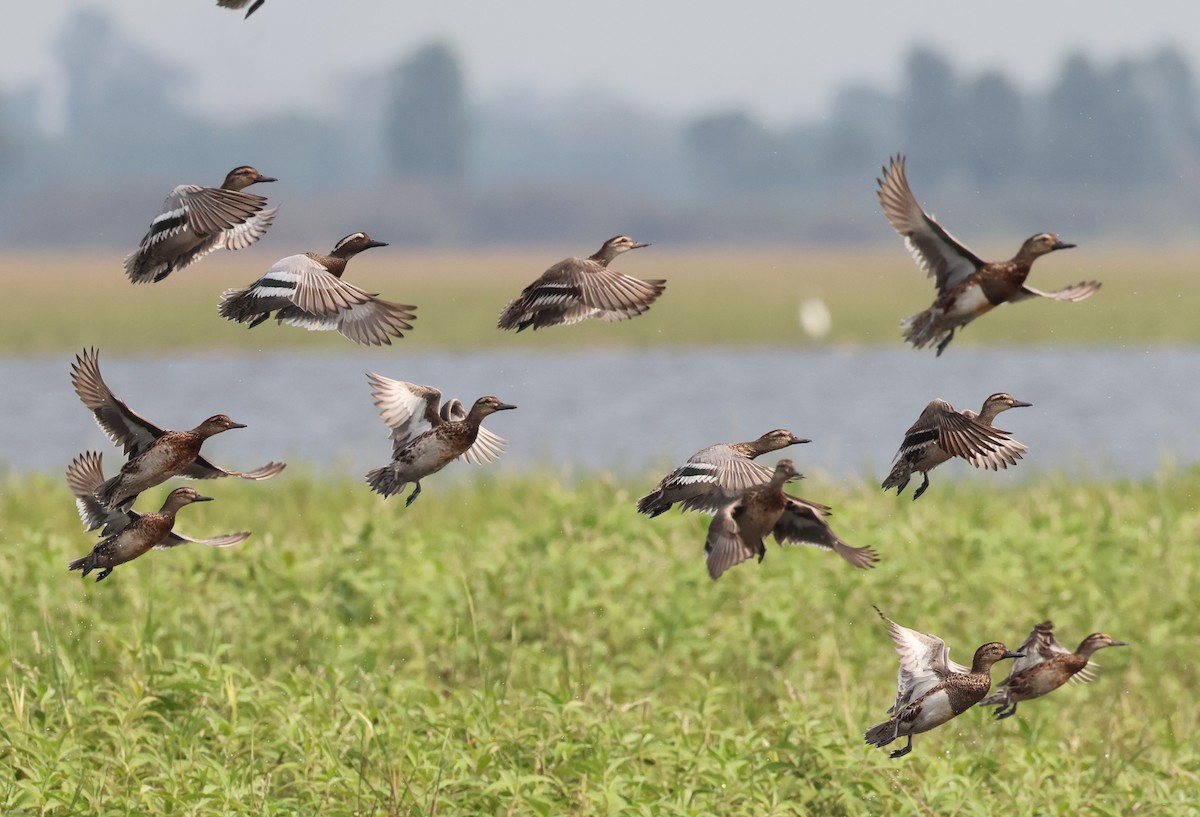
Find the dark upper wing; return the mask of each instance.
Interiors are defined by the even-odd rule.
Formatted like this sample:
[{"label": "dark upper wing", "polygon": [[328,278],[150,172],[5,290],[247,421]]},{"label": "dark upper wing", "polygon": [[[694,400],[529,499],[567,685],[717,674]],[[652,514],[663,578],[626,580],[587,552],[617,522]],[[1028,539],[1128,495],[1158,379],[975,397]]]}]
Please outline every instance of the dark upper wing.
[{"label": "dark upper wing", "polygon": [[955,238],[923,210],[913,194],[906,177],[904,156],[898,156],[891,159],[888,167],[883,169],[883,178],[877,180],[879,187],[877,194],[886,216],[895,231],[905,239],[906,245],[916,261],[928,276],[935,277],[939,295],[954,288],[985,263]]},{"label": "dark upper wing", "polygon": [[664,290],[666,282],[661,280],[646,281],[623,274],[591,259],[568,258],[549,268],[538,279],[523,290],[520,296],[509,303],[501,313],[498,326],[507,329],[522,329],[529,325],[540,327],[575,323],[593,317],[608,321],[624,320],[644,313]]},{"label": "dark upper wing", "polygon": [[1015,464],[1028,449],[1024,445],[1013,439],[1008,432],[997,429],[978,420],[955,413],[944,415],[940,419],[938,443],[941,448],[953,456],[963,457],[975,467],[999,470]]},{"label": "dark upper wing", "polygon": [[[247,221],[262,210],[267,200],[264,196],[221,188],[202,187],[189,185],[176,188],[179,204],[182,208],[192,229],[199,235],[213,235],[235,227]],[[170,209],[171,199],[168,200],[166,209]]]},{"label": "dark upper wing", "polygon": [[575,265],[571,268],[571,279],[578,282],[583,303],[590,308],[597,310],[596,317],[606,321],[624,320],[644,313],[665,289],[666,282],[662,280],[646,280],[638,279],[592,261],[591,263]]},{"label": "dark upper wing", "polygon": [[903,457],[934,443],[949,455],[964,458],[974,466],[996,470],[1004,468],[1020,459],[1027,448],[1012,438],[1008,432],[997,429],[975,418],[958,411],[944,400],[936,399],[931,401],[916,422],[907,432],[897,457]]},{"label": "dark upper wing", "polygon": [[715,581],[727,570],[755,556],[755,552],[740,537],[735,516],[741,506],[738,500],[722,506],[711,521],[705,544],[708,571],[711,578]]},{"label": "dark upper wing", "polygon": [[164,431],[135,412],[115,396],[107,386],[100,374],[97,349],[89,348],[77,356],[71,368],[71,380],[77,394],[86,407],[92,410],[99,426],[114,443],[123,447],[125,454],[131,459],[146,450]]},{"label": "dark upper wing", "polygon": [[871,548],[856,548],[849,545],[838,537],[824,518],[821,508],[786,494],[787,504],[773,531],[776,541],[782,543],[805,545],[833,551],[855,567],[868,569],[878,560],[878,556]]}]

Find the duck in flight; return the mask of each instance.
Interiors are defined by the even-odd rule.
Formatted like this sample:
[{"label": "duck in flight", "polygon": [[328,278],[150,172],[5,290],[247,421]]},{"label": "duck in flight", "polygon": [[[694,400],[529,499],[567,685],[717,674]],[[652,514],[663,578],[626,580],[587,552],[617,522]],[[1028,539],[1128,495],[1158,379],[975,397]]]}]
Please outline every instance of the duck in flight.
[{"label": "duck in flight", "polygon": [[938,297],[929,308],[902,321],[905,340],[919,349],[935,343],[939,357],[960,328],[999,305],[1039,297],[1068,302],[1082,301],[1092,295],[1101,287],[1099,282],[1087,281],[1052,292],[1038,290],[1025,283],[1035,259],[1052,252],[1075,247],[1051,233],[1040,233],[1028,238],[1010,261],[985,262],[956,239],[923,209],[912,192],[906,177],[904,156],[895,156],[883,170],[877,193],[885,215],[895,231],[902,237],[917,263],[936,282]]}]

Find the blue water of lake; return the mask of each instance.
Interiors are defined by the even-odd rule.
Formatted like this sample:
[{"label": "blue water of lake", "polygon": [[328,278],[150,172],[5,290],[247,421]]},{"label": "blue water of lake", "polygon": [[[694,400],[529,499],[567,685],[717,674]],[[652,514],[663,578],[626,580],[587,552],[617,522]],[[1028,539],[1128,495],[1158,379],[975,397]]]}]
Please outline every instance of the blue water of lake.
[{"label": "blue water of lake", "polygon": [[[211,414],[225,412],[249,428],[225,433],[205,443],[209,458],[230,468],[250,468],[273,458],[306,464],[319,472],[352,475],[389,461],[387,429],[375,413],[364,372],[433,385],[467,403],[488,393],[520,407],[489,418],[486,425],[509,441],[509,451],[499,463],[481,467],[505,474],[545,464],[564,474],[606,469],[633,480],[633,491],[650,485],[663,468],[714,442],[751,439],[775,427],[786,427],[814,442],[788,451],[804,472],[876,481],[884,475],[906,429],[934,396],[977,411],[986,395],[1003,390],[1035,405],[1003,414],[997,423],[1031,448],[1025,459],[1002,479],[1055,470],[1098,477],[1150,475],[1166,461],[1187,465],[1200,458],[1200,436],[1195,432],[1200,351],[1187,348],[1124,349],[952,348],[941,358],[903,348],[811,351],[769,348],[620,349],[549,354],[512,351],[408,354],[400,346],[385,351],[352,349],[335,355],[264,353],[174,357],[101,355],[102,372],[111,389],[135,410],[164,428],[190,428]],[[69,356],[0,360],[0,462],[11,471],[61,472],[73,456],[86,449],[103,450],[110,473],[122,460],[76,397],[69,382]],[[997,479],[956,462],[938,469],[933,480]],[[479,467],[453,463],[447,470],[466,473]]]}]

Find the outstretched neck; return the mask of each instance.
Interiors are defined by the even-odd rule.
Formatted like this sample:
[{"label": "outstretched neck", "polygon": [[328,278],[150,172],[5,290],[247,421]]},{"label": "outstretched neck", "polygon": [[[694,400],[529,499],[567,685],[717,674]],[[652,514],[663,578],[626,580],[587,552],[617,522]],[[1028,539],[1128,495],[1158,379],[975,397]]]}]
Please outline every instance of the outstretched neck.
[{"label": "outstretched neck", "polygon": [[607,245],[605,245],[596,252],[589,256],[589,260],[599,263],[603,266],[607,266],[620,252],[615,250]]},{"label": "outstretched neck", "polygon": [[329,255],[323,255],[315,253],[307,253],[308,257],[315,261],[331,274],[338,278],[342,277],[347,265],[348,261],[351,256],[343,256],[334,251],[334,253]]}]

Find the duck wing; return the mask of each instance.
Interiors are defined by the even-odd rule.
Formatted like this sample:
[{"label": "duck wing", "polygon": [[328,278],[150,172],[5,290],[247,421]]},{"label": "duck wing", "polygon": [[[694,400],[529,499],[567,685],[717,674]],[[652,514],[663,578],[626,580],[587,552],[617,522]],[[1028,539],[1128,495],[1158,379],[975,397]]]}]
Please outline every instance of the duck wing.
[{"label": "duck wing", "polygon": [[236,477],[253,481],[265,480],[278,474],[286,467],[286,463],[272,461],[252,471],[240,471],[224,468],[214,464],[203,456],[197,456],[193,463],[183,470],[179,475],[191,479],[214,479],[228,477]]},{"label": "duck wing", "polygon": [[877,179],[878,189],[877,194],[886,217],[895,231],[905,239],[906,245],[919,267],[930,277],[935,277],[938,294],[945,294],[986,264],[921,208],[911,189],[906,176],[905,157],[897,156],[890,159],[888,167],[883,169],[883,178]]},{"label": "duck wing", "polygon": [[740,453],[728,444],[719,444],[705,448],[690,457],[687,462],[664,477],[652,492],[639,501],[639,512],[655,515],[666,510],[675,503],[683,503],[683,509],[712,514],[749,488],[769,482],[773,472]]},{"label": "duck wing", "polygon": [[879,557],[872,549],[852,547],[839,538],[824,519],[825,514],[821,509],[826,506],[816,506],[798,498],[785,494],[786,504],[784,511],[775,525],[773,531],[776,541],[781,544],[797,544],[833,551],[853,566],[864,569],[872,567]]},{"label": "duck wing", "polygon": [[501,313],[498,324],[500,328],[520,330],[531,326],[535,328],[576,323],[592,317],[607,321],[625,320],[645,312],[665,289],[665,280],[645,281],[623,274],[591,259],[568,258],[547,269],[538,279],[523,290],[520,296],[509,303]]},{"label": "duck wing", "polygon": [[666,280],[641,280],[594,262],[577,269],[583,301],[585,305],[596,310],[596,318],[609,322],[625,320],[644,313],[665,290]]},{"label": "duck wing", "polygon": [[403,331],[413,328],[408,321],[416,317],[412,312],[416,307],[384,301],[331,273],[318,261],[307,255],[296,255],[280,260],[257,282],[237,297],[262,297],[263,302],[259,311],[278,308],[277,321],[312,330],[335,330],[354,342],[364,345],[390,345],[392,337],[403,337]]},{"label": "duck wing", "polygon": [[144,452],[163,434],[164,430],[133,411],[112,393],[100,374],[97,349],[93,347],[85,350],[77,356],[71,367],[71,381],[77,394],[86,407],[92,411],[97,423],[113,443],[122,447],[126,456],[131,459]]},{"label": "duck wing", "polygon": [[1038,624],[1016,650],[1024,656],[1013,660],[1008,677],[997,685],[1005,687],[1014,676],[1054,658],[1058,655],[1066,654],[1070,652],[1059,643],[1054,635],[1052,622],[1048,621]]},{"label": "duck wing", "polygon": [[741,501],[737,500],[726,504],[719,509],[710,524],[705,544],[707,567],[710,576],[714,581],[729,569],[756,556],[755,551],[742,540],[735,517],[742,509]]},{"label": "duck wing", "polygon": [[1001,469],[1016,463],[1028,449],[1012,438],[1010,433],[993,427],[956,409],[944,400],[936,399],[931,401],[917,421],[908,431],[897,455],[897,460],[934,443],[948,454],[965,459],[977,468]]},{"label": "duck wing", "polygon": [[1101,286],[1100,282],[1086,281],[1055,291],[1049,292],[1041,291],[1026,284],[1022,286],[1016,295],[1009,299],[1010,303],[1036,297],[1043,297],[1065,302],[1076,302],[1084,300],[1092,296]]},{"label": "duck wing", "polygon": [[94,493],[105,481],[102,466],[102,454],[90,451],[79,455],[70,463],[66,471],[66,481],[75,498],[78,511],[86,530],[102,528],[101,535],[107,537],[118,533],[141,516],[131,510],[107,509]]},{"label": "duck wing", "polygon": [[375,405],[385,423],[390,429],[393,442],[393,458],[414,439],[445,421],[439,411],[442,395],[438,388],[391,379],[375,373],[368,373],[367,377],[372,390]]},{"label": "duck wing", "polygon": [[251,218],[224,231],[220,236],[221,244],[226,250],[239,250],[247,247],[259,240],[273,223],[278,208],[273,208],[262,211]]},{"label": "duck wing", "polygon": [[156,280],[157,269],[140,269],[141,260],[148,251],[188,229],[201,241],[173,263],[171,270],[183,269],[208,254],[222,244],[224,232],[245,223],[262,210],[267,201],[265,197],[239,191],[195,185],[180,185],[175,188],[164,202],[160,214],[153,219],[148,231],[139,244],[139,248],[124,259],[124,269],[132,282],[141,283]]},{"label": "duck wing", "polygon": [[969,669],[950,660],[949,651],[944,641],[935,635],[919,632],[897,624],[875,608],[887,626],[899,657],[898,692],[896,703],[888,712],[898,712],[908,703],[921,697],[944,680],[950,673],[969,673]]},{"label": "duck wing", "polygon": [[157,549],[166,549],[189,543],[199,544],[216,548],[222,548],[236,545],[246,540],[252,533],[245,531],[208,538],[194,538],[172,531],[160,542],[153,547]]}]

